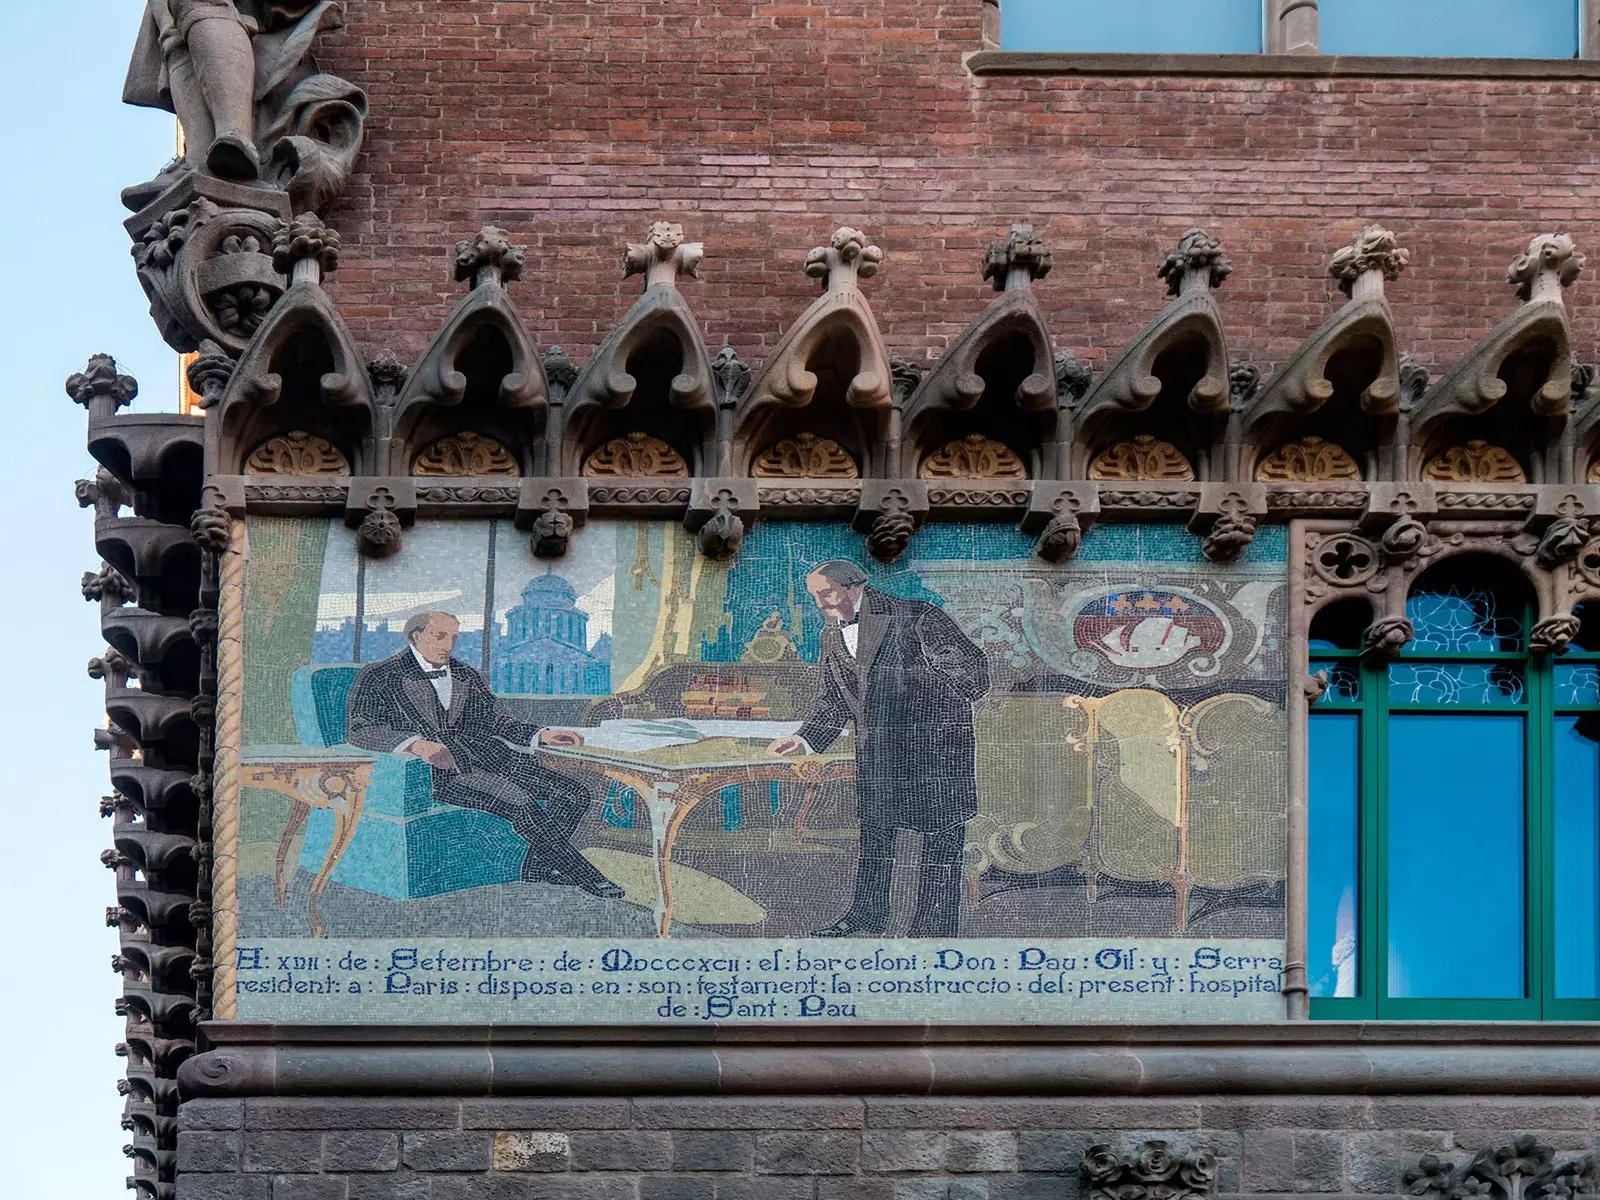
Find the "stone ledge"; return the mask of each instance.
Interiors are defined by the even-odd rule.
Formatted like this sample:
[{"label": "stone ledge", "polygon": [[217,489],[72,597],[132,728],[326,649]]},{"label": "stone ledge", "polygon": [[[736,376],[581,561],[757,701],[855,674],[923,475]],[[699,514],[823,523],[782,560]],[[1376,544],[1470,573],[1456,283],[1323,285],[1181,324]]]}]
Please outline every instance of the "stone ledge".
[{"label": "stone ledge", "polygon": [[1600,78],[1600,60],[1378,56],[1239,54],[1130,54],[1009,51],[979,51],[966,57],[965,64],[973,76],[1030,76],[1055,75],[1137,76],[1156,75],[1294,77],[1383,77],[1558,80]]},{"label": "stone ledge", "polygon": [[207,1051],[185,1063],[179,1075],[184,1096],[395,1095],[767,1095],[771,1094],[1125,1096],[1217,1094],[1392,1095],[1433,1094],[1572,1095],[1600,1093],[1600,1029],[1590,1025],[1448,1025],[1298,1024],[1240,1027],[1085,1027],[1043,1029],[934,1027],[681,1029],[476,1027],[428,1029],[356,1027],[234,1026],[207,1025]]}]

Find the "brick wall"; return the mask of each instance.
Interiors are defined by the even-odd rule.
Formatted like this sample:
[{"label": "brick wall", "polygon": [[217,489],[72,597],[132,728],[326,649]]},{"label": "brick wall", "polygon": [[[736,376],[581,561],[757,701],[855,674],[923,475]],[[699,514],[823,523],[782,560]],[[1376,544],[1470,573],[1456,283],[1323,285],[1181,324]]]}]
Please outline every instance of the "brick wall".
[{"label": "brick wall", "polygon": [[[1405,348],[1437,371],[1514,304],[1503,269],[1530,234],[1560,228],[1598,252],[1595,82],[1497,79],[1090,77],[971,78],[962,58],[979,47],[980,0],[785,3],[721,0],[347,0],[349,27],[324,41],[321,63],[368,88],[374,106],[360,175],[329,217],[347,238],[334,292],[361,345],[416,357],[456,298],[449,247],[487,221],[504,225],[530,248],[528,273],[514,292],[542,344],[562,343],[581,362],[637,291],[619,278],[619,247],[664,213],[709,245],[701,281],[684,286],[714,350],[727,340],[752,360],[763,356],[816,291],[800,270],[806,252],[845,220],[863,226],[890,254],[885,272],[868,285],[892,351],[925,359],[941,353],[986,298],[977,268],[983,248],[1015,219],[1033,218],[1056,248],[1056,273],[1039,288],[1058,341],[1098,364],[1127,341],[1163,299],[1153,270],[1187,224],[1198,221],[1222,237],[1238,269],[1221,294],[1235,356],[1266,368],[1281,361],[1331,309],[1337,293],[1324,271],[1328,256],[1369,219],[1388,222],[1414,252],[1412,270],[1390,290]],[[1588,281],[1572,290],[1579,353],[1592,355],[1598,325]]]},{"label": "brick wall", "polygon": [[1079,1200],[1079,1161],[1089,1145],[1164,1138],[1177,1150],[1206,1146],[1218,1155],[1220,1195],[1397,1195],[1403,1170],[1427,1152],[1463,1162],[1477,1149],[1532,1132],[1556,1149],[1558,1160],[1595,1149],[1597,1105],[1593,1099],[1204,1097],[1176,1099],[945,1099],[205,1100],[187,1103],[180,1114],[178,1200],[1027,1200]]}]

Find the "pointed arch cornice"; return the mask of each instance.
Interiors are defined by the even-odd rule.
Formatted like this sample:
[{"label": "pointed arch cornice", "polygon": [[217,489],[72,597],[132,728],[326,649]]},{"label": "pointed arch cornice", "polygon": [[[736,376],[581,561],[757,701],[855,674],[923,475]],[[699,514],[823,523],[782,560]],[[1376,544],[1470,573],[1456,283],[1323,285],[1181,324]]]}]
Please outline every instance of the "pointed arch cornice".
[{"label": "pointed arch cornice", "polygon": [[1571,408],[1573,361],[1569,318],[1561,294],[1576,278],[1586,261],[1567,235],[1541,235],[1533,238],[1526,253],[1514,259],[1508,275],[1524,304],[1498,324],[1466,357],[1456,363],[1424,394],[1413,417],[1416,447],[1424,448],[1431,432],[1442,422],[1457,417],[1483,415],[1506,397],[1510,388],[1499,375],[1509,359],[1521,352],[1546,344],[1550,347],[1549,364],[1541,381],[1529,394],[1531,416],[1564,418]]},{"label": "pointed arch cornice", "polygon": [[396,404],[387,449],[388,473],[395,475],[409,475],[413,458],[426,448],[418,442],[418,432],[432,409],[460,407],[468,389],[468,378],[460,368],[460,357],[483,329],[491,330],[503,338],[511,361],[497,388],[496,403],[514,423],[524,427],[524,441],[531,444],[537,434],[536,426],[549,401],[545,375],[538,349],[504,286],[521,276],[523,249],[512,245],[505,231],[488,226],[472,241],[459,243],[457,257],[457,279],[473,281],[472,290],[460,301],[411,374]]},{"label": "pointed arch cornice", "polygon": [[985,260],[985,273],[1002,293],[971,323],[948,352],[923,379],[904,406],[906,461],[900,465],[903,474],[915,475],[924,457],[940,448],[923,436],[923,427],[936,412],[971,412],[982,398],[989,385],[976,368],[986,352],[1014,338],[1026,340],[1029,360],[1013,395],[995,397],[1001,405],[1013,405],[1022,412],[1049,413],[1056,408],[1055,367],[1051,339],[1044,316],[1032,292],[1031,281],[1047,274],[1051,265],[1050,253],[1028,225],[1014,226],[1007,241],[993,246]]},{"label": "pointed arch cornice", "polygon": [[806,273],[824,281],[825,292],[793,325],[767,360],[738,406],[735,416],[735,437],[747,461],[765,447],[753,444],[775,410],[810,405],[820,381],[810,367],[818,351],[834,338],[842,337],[854,344],[857,354],[857,369],[846,387],[845,401],[853,409],[887,411],[893,407],[890,360],[870,306],[856,281],[875,274],[884,254],[859,231],[844,226],[834,234],[829,246],[814,249],[808,259]]},{"label": "pointed arch cornice", "polygon": [[1164,354],[1193,340],[1205,345],[1206,368],[1182,402],[1196,414],[1225,414],[1229,406],[1229,368],[1225,333],[1212,290],[1226,279],[1233,269],[1216,240],[1198,229],[1190,229],[1181,237],[1178,250],[1168,256],[1160,270],[1175,298],[1144,328],[1084,396],[1079,414],[1079,427],[1086,430],[1111,415],[1146,411],[1161,393],[1164,385],[1153,369]]}]

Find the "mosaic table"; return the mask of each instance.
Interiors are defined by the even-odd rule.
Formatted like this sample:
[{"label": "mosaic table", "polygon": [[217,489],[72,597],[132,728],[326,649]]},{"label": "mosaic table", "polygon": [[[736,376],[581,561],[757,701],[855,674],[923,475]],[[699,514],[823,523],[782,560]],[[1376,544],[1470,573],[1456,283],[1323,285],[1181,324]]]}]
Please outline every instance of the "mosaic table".
[{"label": "mosaic table", "polygon": [[291,800],[290,814],[276,854],[275,883],[280,908],[286,901],[289,883],[286,865],[293,840],[307,822],[311,808],[329,808],[334,818],[334,834],[323,863],[313,881],[307,906],[315,937],[324,937],[325,932],[318,906],[319,898],[354,837],[377,756],[353,749],[272,747],[243,757],[241,767],[242,785],[280,793]]},{"label": "mosaic table", "polygon": [[701,802],[730,786],[749,783],[800,782],[806,789],[796,817],[796,836],[803,841],[806,820],[824,783],[855,777],[854,751],[835,749],[826,754],[775,755],[767,747],[775,740],[795,735],[797,723],[742,721],[605,721],[599,727],[570,730],[584,738],[583,746],[541,745],[538,751],[547,765],[566,774],[587,773],[633,790],[644,802],[650,822],[658,888],[657,914],[660,936],[670,936],[673,902],[670,868],[674,844],[682,824]]}]

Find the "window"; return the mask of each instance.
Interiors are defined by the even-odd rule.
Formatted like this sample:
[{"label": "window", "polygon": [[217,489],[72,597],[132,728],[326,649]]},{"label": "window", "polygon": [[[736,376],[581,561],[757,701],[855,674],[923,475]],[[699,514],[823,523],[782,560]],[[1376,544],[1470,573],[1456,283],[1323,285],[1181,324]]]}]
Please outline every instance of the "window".
[{"label": "window", "polygon": [[1526,585],[1497,560],[1462,558],[1441,563],[1416,582],[1406,605],[1416,637],[1395,663],[1364,662],[1356,648],[1368,615],[1365,604],[1346,602],[1320,612],[1311,631],[1312,670],[1326,673],[1330,684],[1309,717],[1308,975],[1314,1017],[1353,1019],[1437,1018],[1574,1019],[1600,1017],[1600,624],[1591,613],[1569,653],[1552,661],[1526,653],[1533,611]]},{"label": "window", "polygon": [[1098,0],[1002,0],[1001,49],[1009,50],[1097,52],[1226,53],[1259,53],[1262,49],[1262,0],[1129,0],[1117,5]]},{"label": "window", "polygon": [[1118,5],[1099,0],[1001,0],[1001,49],[1029,51],[1175,53],[1259,53],[1267,46],[1280,51],[1317,52],[1328,55],[1571,59],[1580,55],[1583,13],[1594,0],[1321,0],[1314,9],[1280,0],[1128,0]]},{"label": "window", "polygon": [[1572,58],[1578,56],[1581,0],[1321,0],[1319,7],[1321,53],[1339,55],[1401,55],[1451,57]]}]

